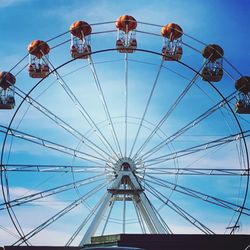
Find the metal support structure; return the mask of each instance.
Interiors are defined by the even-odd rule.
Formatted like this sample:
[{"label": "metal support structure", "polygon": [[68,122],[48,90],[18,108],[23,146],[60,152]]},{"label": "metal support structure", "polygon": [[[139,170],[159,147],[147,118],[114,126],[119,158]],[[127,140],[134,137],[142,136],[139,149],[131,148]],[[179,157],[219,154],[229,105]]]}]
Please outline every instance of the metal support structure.
[{"label": "metal support structure", "polygon": [[[92,236],[94,236],[99,226],[109,207],[117,201],[121,201],[125,202],[128,201],[132,201],[135,205],[140,213],[143,220],[147,226],[150,233],[159,234],[164,234],[169,233],[167,229],[163,226],[161,222],[144,192],[144,190],[138,180],[134,172],[135,170],[133,164],[127,162],[121,161],[119,166],[119,170],[116,178],[110,188],[108,188],[102,203],[99,207],[99,209],[96,214],[89,227],[82,239],[79,246],[84,246],[85,244],[89,244]],[[105,227],[106,227],[107,222],[106,220]],[[120,198],[122,194],[122,199]]]},{"label": "metal support structure", "polygon": [[108,192],[105,195],[104,200],[97,213],[92,221],[91,225],[89,227],[80,243],[80,246],[82,246],[88,243],[90,243],[91,235],[92,237],[95,233],[101,221],[101,220],[105,213],[109,205],[110,199],[112,198],[112,194]]}]

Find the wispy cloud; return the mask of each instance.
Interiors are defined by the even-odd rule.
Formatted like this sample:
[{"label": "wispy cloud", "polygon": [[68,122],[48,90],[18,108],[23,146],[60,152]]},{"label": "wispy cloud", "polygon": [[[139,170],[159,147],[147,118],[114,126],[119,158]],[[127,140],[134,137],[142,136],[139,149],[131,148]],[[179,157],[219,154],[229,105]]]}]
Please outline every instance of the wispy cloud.
[{"label": "wispy cloud", "polygon": [[[49,208],[62,209],[68,204],[54,197],[50,196],[51,197],[46,197],[42,199],[42,202],[40,202],[40,199],[36,201],[36,200],[29,202],[29,205],[34,205]],[[12,200],[29,195],[30,195],[41,192],[40,190],[30,189],[22,187],[14,187],[9,189],[10,195]],[[0,201],[2,198],[3,197],[0,197]]]},{"label": "wispy cloud", "polygon": [[[71,235],[62,228],[62,230],[56,230],[50,229],[43,230],[40,234],[41,237],[35,237],[31,239],[32,244],[37,245],[64,245],[67,239],[69,239]],[[4,227],[5,231],[0,229],[0,237],[1,241],[5,246],[10,245],[18,239],[19,239],[18,235],[14,232],[12,227]],[[29,232],[34,228],[26,228],[26,227],[22,229],[27,232]]]},{"label": "wispy cloud", "polygon": [[[139,21],[160,24],[164,25],[170,22],[176,22],[184,26],[190,30],[196,28],[201,24],[201,18],[205,23],[205,18],[200,14],[201,10],[204,6],[196,3],[192,5],[193,11],[189,13],[185,10],[190,8],[190,3],[180,2],[170,2],[167,4],[167,8],[164,8],[166,4],[159,1],[147,2],[146,5],[138,2],[131,4],[121,4],[117,5],[115,1],[98,1],[98,4],[94,1],[83,6],[78,4],[64,5],[59,6],[56,10],[49,10],[45,15],[53,16],[57,16],[62,20],[68,23],[79,19],[83,19],[89,22],[115,21],[120,15],[128,14],[133,16]],[[199,22],[196,21],[196,18],[199,19]],[[66,13],[63,15],[59,14],[61,13]]]},{"label": "wispy cloud", "polygon": [[4,8],[13,6],[23,4],[24,2],[28,2],[30,0],[0,0],[0,8]]}]

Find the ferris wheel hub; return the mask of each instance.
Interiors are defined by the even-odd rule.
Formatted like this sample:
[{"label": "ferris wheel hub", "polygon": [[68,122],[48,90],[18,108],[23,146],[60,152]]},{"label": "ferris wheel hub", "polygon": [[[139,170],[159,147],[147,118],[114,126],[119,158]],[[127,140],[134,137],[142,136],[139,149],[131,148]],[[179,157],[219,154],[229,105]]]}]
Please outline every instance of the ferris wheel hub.
[{"label": "ferris wheel hub", "polygon": [[123,157],[119,159],[118,160],[114,165],[114,167],[115,167],[117,171],[125,170],[129,170],[130,169],[133,173],[136,169],[136,165],[135,163],[131,158],[127,157]]},{"label": "ferris wheel hub", "polygon": [[107,162],[106,165],[106,175],[109,180],[116,178],[120,172],[130,172],[136,176],[139,182],[140,182],[143,180],[145,172],[145,167],[143,162],[141,161],[136,161],[129,157],[121,157],[114,163]]}]

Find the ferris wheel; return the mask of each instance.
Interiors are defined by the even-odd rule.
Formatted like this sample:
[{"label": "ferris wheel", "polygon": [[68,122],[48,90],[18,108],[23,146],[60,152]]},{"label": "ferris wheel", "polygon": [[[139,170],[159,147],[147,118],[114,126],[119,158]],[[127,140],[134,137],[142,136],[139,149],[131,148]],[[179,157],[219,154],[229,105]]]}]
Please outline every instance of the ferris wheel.
[{"label": "ferris wheel", "polygon": [[46,41],[34,40],[28,45],[28,54],[9,71],[0,73],[0,110],[11,117],[8,124],[1,123],[1,183],[4,200],[0,205],[0,210],[8,213],[15,229],[14,245],[52,244],[81,245],[89,244],[92,236],[119,233],[167,234],[187,233],[192,234],[234,234],[244,223],[244,218],[250,217],[250,208],[246,204],[249,184],[249,161],[247,138],[250,134],[248,116],[250,112],[250,77],[244,76],[225,58],[223,48],[216,44],[207,44],[185,33],[179,25],[170,22],[166,26],[136,21],[133,16],[123,15],[115,21],[90,24],[84,21],[75,21],[67,31]]}]

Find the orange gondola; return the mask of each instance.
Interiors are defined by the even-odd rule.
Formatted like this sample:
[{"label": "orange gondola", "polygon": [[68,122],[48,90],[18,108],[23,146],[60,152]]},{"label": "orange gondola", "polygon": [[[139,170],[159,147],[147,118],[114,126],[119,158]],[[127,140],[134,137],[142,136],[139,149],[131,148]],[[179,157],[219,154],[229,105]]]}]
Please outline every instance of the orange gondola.
[{"label": "orange gondola", "polygon": [[224,55],[224,51],[219,45],[213,44],[211,44],[207,46],[202,50],[202,53],[203,57],[207,59],[211,62],[215,62],[218,59],[222,58]]},{"label": "orange gondola", "polygon": [[183,31],[181,27],[177,24],[173,23],[170,23],[162,27],[161,31],[161,35],[164,37],[166,37],[171,41],[179,39],[183,34]]},{"label": "orange gondola", "polygon": [[131,16],[127,15],[123,15],[121,16],[117,19],[117,20],[115,24],[117,29],[118,29],[126,33],[127,33],[135,29],[136,29],[137,25],[137,22],[135,18]]},{"label": "orange gondola", "polygon": [[45,42],[41,40],[35,40],[31,42],[28,47],[28,51],[30,55],[29,60],[28,70],[29,74],[32,78],[42,78],[46,77],[49,73],[49,67],[47,62],[48,61],[43,58],[50,52],[50,48],[48,44]]},{"label": "orange gondola", "polygon": [[235,87],[239,92],[239,96],[235,106],[236,112],[242,114],[250,114],[250,77],[248,76],[241,76],[235,83]]},{"label": "orange gondola", "polygon": [[29,54],[33,55],[39,59],[41,59],[43,56],[48,54],[50,50],[50,49],[49,45],[45,42],[41,40],[35,40],[33,41],[29,44],[28,49]]},{"label": "orange gondola", "polygon": [[235,88],[239,91],[245,94],[245,95],[249,93],[250,91],[250,77],[248,76],[243,76],[239,78],[235,83]]},{"label": "orange gondola", "polygon": [[201,73],[202,75],[202,80],[207,81],[214,82],[218,82],[222,79],[223,75],[222,61],[224,55],[224,51],[219,45],[213,44],[209,44],[211,45],[207,45],[202,51],[202,54],[205,59],[205,66],[202,71]]},{"label": "orange gondola", "polygon": [[119,53],[133,53],[137,47],[137,41],[135,37],[135,30],[137,26],[137,22],[135,18],[131,16],[127,15],[123,15],[118,18],[115,24],[118,31],[118,37],[116,43],[116,47]]},{"label": "orange gondola", "polygon": [[91,26],[86,22],[82,21],[77,21],[73,23],[70,27],[70,31],[72,35],[82,40],[83,40],[83,38],[91,34],[92,30]]},{"label": "orange gondola", "polygon": [[91,26],[86,22],[84,21],[75,21],[70,27],[70,33],[72,34],[71,41],[71,46],[70,50],[72,58],[79,59],[86,59],[88,58],[91,51],[90,41],[90,37],[92,30]]},{"label": "orange gondola", "polygon": [[0,88],[4,89],[2,90],[7,90],[10,86],[15,84],[16,80],[15,76],[12,73],[3,71],[4,72],[0,72]]},{"label": "orange gondola", "polygon": [[181,59],[183,52],[182,46],[182,42],[181,38],[183,34],[183,31],[181,27],[177,24],[173,23],[170,23],[162,27],[161,32],[161,34],[164,38],[164,42],[162,50],[162,59],[168,61],[172,61],[181,60]]},{"label": "orange gondola", "polygon": [[10,86],[12,86],[15,84],[16,80],[15,76],[9,72],[0,72],[0,109],[13,109],[15,105],[14,92],[11,88],[10,90]]}]

